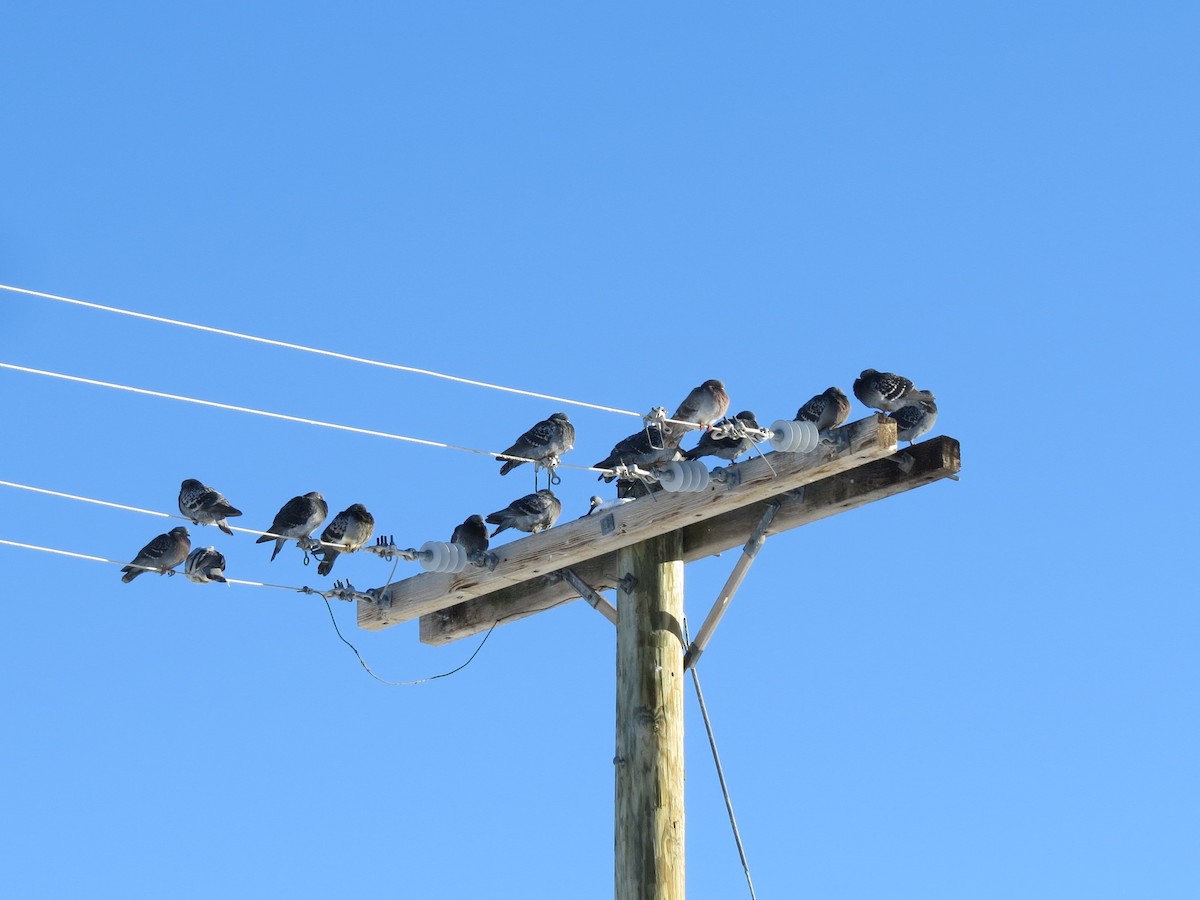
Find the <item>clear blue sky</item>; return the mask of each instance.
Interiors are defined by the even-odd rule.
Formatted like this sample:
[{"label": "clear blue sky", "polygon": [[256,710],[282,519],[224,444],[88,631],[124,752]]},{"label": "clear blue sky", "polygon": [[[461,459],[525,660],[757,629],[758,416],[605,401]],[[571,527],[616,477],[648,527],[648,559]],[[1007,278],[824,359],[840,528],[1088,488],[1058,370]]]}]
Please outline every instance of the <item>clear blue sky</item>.
[{"label": "clear blue sky", "polygon": [[[21,4],[2,13],[0,282],[636,410],[675,403],[703,378],[724,378],[737,408],[775,419],[867,366],[903,372],[939,396],[939,432],[963,442],[963,477],[771,538],[702,662],[705,687],[760,897],[833,898],[1196,897],[1200,834],[1195,489],[1185,469],[1197,435],[1190,399],[1196,327],[1200,11],[1190,3],[1082,3],[610,4]],[[7,611],[0,664],[2,880],[13,897],[611,897],[614,698],[614,630],[581,602],[500,629],[461,674],[418,687],[380,686],[336,638],[320,600],[266,589],[204,587],[149,575],[123,586],[116,567],[1,547]],[[338,509],[360,500],[401,544],[444,538],[466,514],[499,509],[531,483],[484,458],[0,372],[5,409],[0,478],[171,512],[183,477],[219,486],[259,529],[289,496],[316,488]],[[556,405],[256,346],[0,292],[0,361],[498,451]],[[0,488],[0,537],[126,560],[162,527],[162,520]],[[746,893],[693,697],[687,706],[689,897],[726,900]],[[363,634],[343,603],[337,620],[383,678],[414,679],[458,666],[478,642],[427,648],[414,624]],[[205,528],[196,538],[226,551],[233,577],[315,584],[292,549],[269,565],[267,548]],[[575,464],[599,460],[635,420],[579,409]],[[688,613],[702,618],[735,559],[732,553],[688,567]],[[385,581],[388,566],[360,553],[334,570],[363,586]],[[560,490],[569,516],[582,513],[595,482],[569,471]]]}]

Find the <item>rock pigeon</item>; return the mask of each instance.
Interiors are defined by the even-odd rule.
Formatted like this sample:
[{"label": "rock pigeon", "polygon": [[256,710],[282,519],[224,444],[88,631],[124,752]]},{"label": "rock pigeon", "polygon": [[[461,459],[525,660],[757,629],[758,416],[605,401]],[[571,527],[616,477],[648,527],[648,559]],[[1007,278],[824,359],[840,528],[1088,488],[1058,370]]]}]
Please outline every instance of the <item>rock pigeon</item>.
[{"label": "rock pigeon", "polygon": [[839,426],[847,420],[851,408],[847,395],[839,387],[830,387],[820,394],[816,395],[799,408],[795,417],[795,421],[808,421],[814,423],[820,433]]},{"label": "rock pigeon", "polygon": [[354,552],[363,546],[372,536],[374,528],[374,518],[362,504],[354,504],[336,515],[320,536],[322,547],[317,552],[323,560],[318,567],[318,574],[323,576],[330,572],[337,557],[342,553]]},{"label": "rock pigeon", "polygon": [[487,552],[489,544],[489,535],[484,519],[481,515],[472,515],[454,529],[450,542],[462,546],[467,552],[469,557],[474,558]]},{"label": "rock pigeon", "polygon": [[[727,414],[730,400],[722,381],[710,378],[691,391],[672,416],[672,420],[694,423],[700,425],[707,425]],[[668,423],[667,428],[681,438],[687,430],[684,426]]]},{"label": "rock pigeon", "polygon": [[505,509],[491,513],[486,518],[487,523],[499,525],[492,533],[492,537],[509,528],[532,533],[551,527],[561,514],[561,503],[551,490],[543,489],[534,493],[528,494],[514,501]]},{"label": "rock pigeon", "polygon": [[[556,412],[547,419],[538,423],[518,438],[503,454],[509,456],[517,456],[535,460],[548,468],[557,465],[559,457],[574,446],[575,430],[566,413]],[[502,476],[523,463],[519,460],[505,460],[500,470]]]},{"label": "rock pigeon", "polygon": [[129,565],[122,568],[123,575],[121,580],[127,584],[146,571],[153,570],[165,574],[184,561],[190,550],[190,536],[186,527],[179,526],[166,533],[157,536],[141,549]]},{"label": "rock pigeon", "polygon": [[617,508],[627,503],[631,502],[635,498],[629,497],[621,497],[605,500],[600,497],[595,495],[590,498],[588,512],[579,518],[587,517]]},{"label": "rock pigeon", "polygon": [[910,445],[919,437],[931,430],[936,421],[938,413],[935,396],[931,391],[917,390],[908,396],[906,405],[888,415],[897,422],[899,440],[909,441]]},{"label": "rock pigeon", "polygon": [[863,370],[852,386],[854,395],[867,407],[887,412],[892,412],[907,404],[906,398],[914,390],[912,381],[897,374],[882,372],[870,368]]},{"label": "rock pigeon", "polygon": [[[709,431],[701,435],[698,445],[684,454],[684,459],[692,460],[707,456],[715,456],[721,459],[732,460],[739,456],[752,450],[755,444],[754,438],[749,436],[743,437],[730,436],[714,439]],[[734,418],[750,428],[759,429],[758,424],[753,411],[741,411]]]},{"label": "rock pigeon", "polygon": [[225,521],[226,517],[242,516],[242,512],[231,505],[223,494],[195,479],[187,479],[182,482],[178,500],[178,505],[182,514],[197,525],[216,524],[222,532],[232,536],[233,532]]},{"label": "rock pigeon", "polygon": [[[621,465],[651,468],[679,459],[681,455],[678,448],[681,435],[676,437],[669,429],[665,430],[656,424],[651,424],[618,442],[606,459],[595,464],[594,468],[610,469]],[[597,478],[611,483],[614,476],[602,474]]]},{"label": "rock pigeon", "polygon": [[272,562],[289,538],[302,539],[310,537],[313,531],[321,525],[328,513],[328,507],[321,493],[314,491],[301,496],[292,497],[277,513],[269,530],[274,537],[265,534],[257,538],[256,544],[274,540],[276,545],[271,558]]},{"label": "rock pigeon", "polygon": [[224,555],[211,546],[195,549],[187,556],[184,566],[184,573],[189,581],[197,583],[207,583],[214,582],[227,583],[224,573],[226,562]]}]

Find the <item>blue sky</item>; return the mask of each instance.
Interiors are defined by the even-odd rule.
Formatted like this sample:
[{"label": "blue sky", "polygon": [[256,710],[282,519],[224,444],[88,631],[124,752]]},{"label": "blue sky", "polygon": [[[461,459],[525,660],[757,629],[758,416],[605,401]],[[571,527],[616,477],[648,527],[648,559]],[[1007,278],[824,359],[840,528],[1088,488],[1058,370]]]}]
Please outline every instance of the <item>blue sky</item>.
[{"label": "blue sky", "polygon": [[[1200,13],[1190,3],[617,5],[192,5],[20,4],[3,12],[0,282],[633,410],[673,404],[703,378],[723,377],[738,408],[776,419],[867,366],[905,373],[939,396],[939,432],[963,442],[963,476],[771,538],[704,656],[701,675],[760,896],[952,898],[1196,896],[1199,824],[1194,486],[1177,472],[1197,434],[1184,393],[1194,361]],[[0,546],[8,591],[0,692],[4,881],[20,897],[376,896],[602,898],[612,894],[614,631],[581,602],[500,628],[463,672],[419,687],[384,687],[365,675],[315,598],[250,587],[222,589],[149,576],[123,586],[116,567]],[[181,478],[215,484],[247,513],[237,524],[262,529],[290,495],[320,489],[335,509],[363,501],[402,545],[443,538],[467,514],[498,509],[531,486],[483,458],[0,371],[6,409],[0,479],[172,512]],[[0,291],[0,361],[499,451],[556,405],[209,336]],[[0,537],[125,560],[164,526],[158,519],[0,488]],[[696,707],[687,703],[688,896],[723,900],[746,892]],[[478,641],[425,648],[414,623],[365,634],[342,603],[337,622],[384,679],[411,680],[459,666]],[[196,537],[227,552],[230,576],[288,584],[317,582],[292,549],[270,564],[266,548],[206,528]],[[592,464],[636,424],[624,416],[571,408],[580,436],[566,462]],[[731,553],[687,568],[688,615],[702,619],[734,561]],[[359,553],[334,569],[362,586],[386,581],[387,565]],[[560,490],[568,516],[583,513],[595,482],[569,471]]]}]

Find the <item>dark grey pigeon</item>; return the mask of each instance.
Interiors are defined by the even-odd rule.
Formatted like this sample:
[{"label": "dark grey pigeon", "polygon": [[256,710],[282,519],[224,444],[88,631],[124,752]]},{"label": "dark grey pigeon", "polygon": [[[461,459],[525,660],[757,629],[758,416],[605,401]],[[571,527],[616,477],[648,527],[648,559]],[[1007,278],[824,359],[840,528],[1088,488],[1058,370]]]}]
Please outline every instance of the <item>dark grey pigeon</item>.
[{"label": "dark grey pigeon", "polygon": [[551,527],[561,514],[561,503],[550,489],[543,489],[515,500],[507,508],[487,515],[486,522],[499,525],[492,533],[492,537],[509,528],[514,528],[520,531],[532,533]]},{"label": "dark grey pigeon", "polygon": [[[672,415],[670,419],[702,425],[707,425],[725,416],[729,408],[730,400],[722,381],[715,379],[710,379],[693,389]],[[680,439],[689,430],[683,426],[667,424],[668,430],[678,434]]]},{"label": "dark grey pigeon", "polygon": [[[331,570],[337,557],[342,553],[351,553],[362,547],[372,536],[374,528],[374,518],[362,504],[354,504],[336,515],[321,535],[322,547],[315,552],[321,556],[322,560],[317,569],[319,575],[327,575]],[[337,545],[331,547],[324,544]]]},{"label": "dark grey pigeon", "polygon": [[869,368],[863,371],[853,384],[853,393],[864,406],[886,412],[891,412],[899,409],[907,403],[906,397],[914,390],[912,381],[894,373],[882,372]]},{"label": "dark grey pigeon", "polygon": [[276,515],[269,531],[278,538],[264,535],[257,538],[256,544],[274,540],[276,545],[270,560],[273,561],[288,539],[302,539],[310,537],[312,533],[325,519],[328,513],[328,507],[321,493],[314,491],[301,496],[294,497],[285,504]]},{"label": "dark grey pigeon", "polygon": [[197,583],[207,583],[214,582],[227,583],[224,573],[226,562],[224,555],[211,546],[192,550],[184,562],[184,573],[189,581]]},{"label": "dark grey pigeon", "polygon": [[232,536],[233,532],[225,520],[228,517],[242,516],[242,512],[231,505],[223,494],[195,479],[187,479],[182,482],[178,500],[178,505],[182,514],[197,525],[216,524],[222,532]]},{"label": "dark grey pigeon", "polygon": [[158,535],[142,548],[129,565],[122,568],[122,582],[129,583],[145,571],[152,570],[165,574],[184,561],[190,550],[190,536],[186,527],[179,526],[166,533]]},{"label": "dark grey pigeon", "polygon": [[918,390],[909,395],[906,405],[888,415],[897,422],[899,440],[909,441],[910,445],[919,437],[931,430],[936,421],[938,413],[935,396],[931,391]]},{"label": "dark grey pigeon", "polygon": [[[618,442],[606,459],[595,464],[594,468],[610,469],[621,465],[653,468],[681,458],[678,446],[682,433],[677,437],[668,429],[662,429],[656,424],[651,424]],[[611,482],[614,476],[601,474],[597,479]]]},{"label": "dark grey pigeon", "polygon": [[[538,423],[518,438],[514,444],[504,451],[504,455],[522,457],[544,463],[548,467],[557,465],[560,456],[574,447],[575,429],[565,412],[555,412],[547,419]],[[505,460],[500,470],[502,476],[523,463],[519,460]]]},{"label": "dark grey pigeon", "polygon": [[[715,456],[721,459],[732,460],[752,450],[755,444],[754,437],[737,437],[731,436],[714,439],[708,431],[701,435],[698,445],[684,454],[685,460],[692,460],[707,456]],[[741,411],[734,418],[750,428],[759,429],[755,414],[751,411]]]},{"label": "dark grey pigeon", "polygon": [[481,515],[476,514],[468,517],[463,523],[455,527],[450,542],[462,546],[471,557],[487,552],[489,544],[488,530]]},{"label": "dark grey pigeon", "polygon": [[837,427],[847,421],[851,408],[847,395],[839,387],[830,387],[820,394],[816,395],[799,408],[795,417],[795,421],[808,421],[815,424],[820,433],[832,428]]}]

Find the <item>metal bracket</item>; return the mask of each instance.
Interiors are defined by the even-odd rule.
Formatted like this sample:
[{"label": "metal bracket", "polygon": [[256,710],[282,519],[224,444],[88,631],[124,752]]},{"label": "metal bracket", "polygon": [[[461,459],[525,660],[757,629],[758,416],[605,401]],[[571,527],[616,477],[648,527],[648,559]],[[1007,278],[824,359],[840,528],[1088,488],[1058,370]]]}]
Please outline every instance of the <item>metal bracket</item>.
[{"label": "metal bracket", "polygon": [[618,583],[618,587],[627,594],[631,594],[637,585],[637,578],[631,573],[627,573],[623,575]]},{"label": "metal bracket", "polygon": [[610,512],[602,517],[600,523],[601,535],[607,535],[615,531],[615,516]]}]

